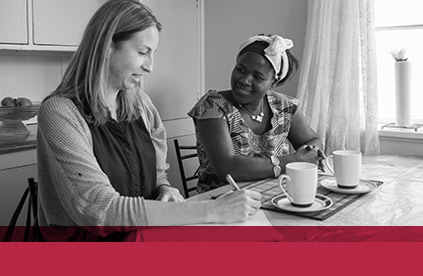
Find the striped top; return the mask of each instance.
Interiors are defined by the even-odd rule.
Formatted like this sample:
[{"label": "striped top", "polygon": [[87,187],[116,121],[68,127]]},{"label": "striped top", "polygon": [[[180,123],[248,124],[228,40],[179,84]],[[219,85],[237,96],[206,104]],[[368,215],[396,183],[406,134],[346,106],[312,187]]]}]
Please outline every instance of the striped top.
[{"label": "striped top", "polygon": [[[272,128],[263,134],[257,135],[248,127],[241,115],[240,111],[231,103],[215,90],[210,90],[197,103],[188,114],[194,119],[194,124],[196,120],[209,119],[222,119],[226,121],[236,155],[261,157],[282,156],[289,153],[289,143],[287,139],[290,130],[292,118],[296,111],[299,103],[297,99],[293,98],[281,93],[271,90],[267,91],[267,98],[273,115],[271,119]],[[200,177],[197,187],[198,192],[203,192],[224,185],[219,180],[214,170],[212,165],[205,152],[196,128],[197,138],[197,150],[199,155],[200,165],[199,173]]]}]

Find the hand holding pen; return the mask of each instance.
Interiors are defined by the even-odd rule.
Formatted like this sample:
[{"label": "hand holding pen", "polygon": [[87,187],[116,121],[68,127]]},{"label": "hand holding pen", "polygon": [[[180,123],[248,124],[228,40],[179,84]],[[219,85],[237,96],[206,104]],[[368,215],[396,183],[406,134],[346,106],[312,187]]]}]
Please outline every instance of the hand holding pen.
[{"label": "hand holding pen", "polygon": [[235,191],[239,191],[240,189],[239,187],[234,180],[230,174],[227,174],[225,177],[225,178],[229,184],[233,187],[233,190],[231,190],[217,196],[212,197],[212,199],[216,199],[220,197],[224,196],[231,193],[235,190]]},{"label": "hand holding pen", "polygon": [[249,217],[255,215],[261,206],[261,201],[262,195],[258,192],[252,190],[244,189],[241,190],[234,180],[228,173],[225,178],[230,185],[231,185],[233,189],[220,195],[211,198],[215,200],[210,203],[214,205],[215,214],[219,215],[218,221],[222,223],[229,223],[246,221]]}]

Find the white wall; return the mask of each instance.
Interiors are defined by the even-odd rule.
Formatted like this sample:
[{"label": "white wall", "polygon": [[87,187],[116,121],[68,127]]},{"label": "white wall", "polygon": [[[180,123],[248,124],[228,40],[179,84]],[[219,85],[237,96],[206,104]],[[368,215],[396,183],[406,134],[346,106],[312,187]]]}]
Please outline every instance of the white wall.
[{"label": "white wall", "polygon": [[160,36],[160,42],[155,56],[153,72],[145,77],[144,89],[151,98],[160,113],[168,134],[168,161],[170,165],[168,176],[170,183],[182,191],[182,186],[173,139],[179,139],[181,145],[195,145],[195,132],[192,119],[186,114],[196,102],[199,91],[199,77],[198,56],[197,7],[197,0],[143,0],[151,9],[163,26]]},{"label": "white wall", "polygon": [[187,112],[196,102],[197,95],[199,91],[197,79],[199,78],[197,39],[197,13],[196,0],[143,0],[151,9],[163,26],[157,53],[155,54],[153,72],[145,76],[145,89],[160,112],[161,116],[164,121],[173,120],[183,118],[188,118]]},{"label": "white wall", "polygon": [[[240,44],[249,37],[260,33],[269,34],[278,34],[282,36],[293,40],[295,46],[292,50],[293,55],[299,60],[300,66],[304,46],[307,18],[307,0],[205,0],[205,86],[206,90],[213,88],[218,89],[225,89],[230,88],[230,75],[235,63],[235,58]],[[296,95],[299,74],[299,70],[294,78],[278,89],[290,95]]]},{"label": "white wall", "polygon": [[19,52],[15,53],[11,52],[2,52],[0,55],[0,99],[7,96],[18,97],[23,96],[35,101],[40,101],[57,87],[63,74],[63,72],[70,58],[69,54],[62,56],[50,53],[35,53]]}]

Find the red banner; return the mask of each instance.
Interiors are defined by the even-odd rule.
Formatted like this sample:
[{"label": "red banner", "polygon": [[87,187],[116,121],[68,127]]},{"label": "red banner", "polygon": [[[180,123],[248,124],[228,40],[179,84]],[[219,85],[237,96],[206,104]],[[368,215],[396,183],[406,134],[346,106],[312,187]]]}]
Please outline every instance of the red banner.
[{"label": "red banner", "polygon": [[[176,226],[174,227],[86,227],[82,228],[76,227],[41,227],[41,233],[46,241],[62,242],[69,241],[129,241],[152,242],[394,242],[423,242],[423,227],[415,226],[302,226],[281,226],[277,227],[257,226],[240,227],[236,226]],[[16,227],[12,233],[8,233],[10,241],[22,241],[25,234],[25,227]],[[8,227],[0,227],[0,237],[3,241]],[[29,241],[34,241],[34,235],[30,235]]]},{"label": "red banner", "polygon": [[240,275],[393,275],[419,275],[421,268],[421,257],[423,250],[423,243],[412,243],[390,242],[386,243],[374,242],[303,242],[299,243],[287,242],[221,242],[217,243],[209,242],[168,242],[146,243],[0,243],[0,275],[79,275]]}]

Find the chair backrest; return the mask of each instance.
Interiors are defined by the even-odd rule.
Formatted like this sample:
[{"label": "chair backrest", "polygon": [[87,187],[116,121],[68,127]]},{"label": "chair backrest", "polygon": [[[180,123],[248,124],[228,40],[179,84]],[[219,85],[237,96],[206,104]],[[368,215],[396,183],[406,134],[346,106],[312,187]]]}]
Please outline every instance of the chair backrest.
[{"label": "chair backrest", "polygon": [[178,139],[174,139],[174,143],[180,172],[181,179],[183,186],[185,198],[189,198],[191,192],[196,191],[196,185],[188,185],[189,182],[198,179],[198,171],[199,165],[194,173],[187,175],[185,170],[184,161],[190,159],[194,159],[194,158],[198,160],[198,155],[196,150],[196,146],[183,146],[179,145]]},{"label": "chair backrest", "polygon": [[[13,214],[10,221],[6,232],[2,240],[3,242],[11,241],[13,236],[18,218],[21,213],[26,200],[28,197],[28,204],[26,218],[26,223],[25,230],[23,236],[22,241],[44,241],[40,231],[38,221],[38,183],[32,178],[28,178],[28,186],[25,190],[18,204],[16,209]],[[33,218],[34,222],[32,225],[31,218]]]}]

